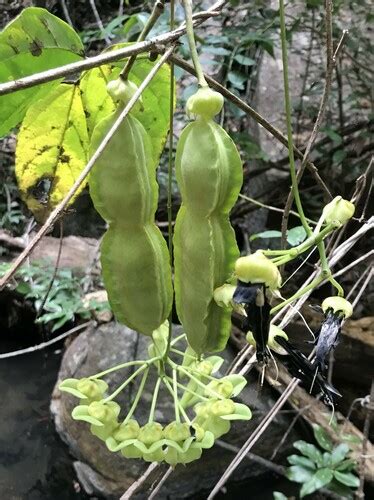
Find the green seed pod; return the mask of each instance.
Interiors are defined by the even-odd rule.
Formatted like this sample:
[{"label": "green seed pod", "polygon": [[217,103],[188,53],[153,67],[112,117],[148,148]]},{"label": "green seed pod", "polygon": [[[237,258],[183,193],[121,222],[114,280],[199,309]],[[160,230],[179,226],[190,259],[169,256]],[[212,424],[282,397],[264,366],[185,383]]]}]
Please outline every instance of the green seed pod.
[{"label": "green seed pod", "polygon": [[[235,261],[239,254],[234,233],[229,221],[229,213],[237,198],[242,184],[242,164],[237,150],[232,140],[222,128],[211,119],[198,119],[183,130],[177,146],[176,157],[176,175],[182,198],[182,205],[177,216],[174,239],[175,271],[175,291],[177,312],[186,333],[189,344],[198,355],[207,352],[221,351],[225,346],[231,329],[231,311],[220,308],[215,302],[213,296],[215,289],[230,278],[233,271]],[[217,105],[213,103],[212,108]]]},{"label": "green seed pod", "polygon": [[139,431],[138,440],[145,444],[145,445],[149,445],[154,443],[162,439],[163,435],[163,428],[161,424],[156,422],[152,422],[143,426]]},{"label": "green seed pod", "polygon": [[184,441],[190,437],[190,431],[188,423],[172,422],[166,426],[164,430],[164,438],[177,442]]},{"label": "green seed pod", "polygon": [[[130,114],[125,118],[106,149],[96,163],[90,176],[90,193],[96,209],[109,224],[109,228],[104,236],[101,248],[101,258],[103,278],[113,312],[119,321],[140,332],[149,335],[165,321],[171,308],[172,300],[172,288],[168,249],[165,241],[154,221],[154,215],[157,207],[158,189],[150,139],[142,124]],[[118,111],[103,120],[96,126],[92,136],[91,153],[95,151],[110,128],[118,117]]]},{"label": "green seed pod", "polygon": [[337,196],[329,203],[324,207],[323,212],[323,218],[327,224],[337,222],[341,224],[345,224],[349,219],[351,219],[355,211],[355,205],[347,200],[343,199],[341,196]]},{"label": "green seed pod", "polygon": [[336,296],[332,296],[325,299],[322,303],[322,309],[325,314],[330,308],[336,314],[342,314],[345,318],[349,318],[353,313],[353,308],[351,303],[342,297]]},{"label": "green seed pod", "polygon": [[239,280],[245,283],[251,283],[255,284],[259,283],[263,283],[271,289],[276,289],[280,287],[281,283],[281,276],[276,265],[261,252],[260,249],[253,254],[238,258],[235,264],[235,274]]}]

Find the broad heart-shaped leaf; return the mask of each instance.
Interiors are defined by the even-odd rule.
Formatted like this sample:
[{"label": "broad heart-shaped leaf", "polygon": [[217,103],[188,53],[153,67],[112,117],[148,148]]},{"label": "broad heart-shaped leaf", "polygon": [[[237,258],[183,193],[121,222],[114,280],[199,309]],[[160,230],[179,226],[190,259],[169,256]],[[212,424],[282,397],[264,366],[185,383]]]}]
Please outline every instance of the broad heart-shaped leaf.
[{"label": "broad heart-shaped leaf", "polygon": [[321,447],[322,448],[327,451],[331,451],[333,447],[333,444],[325,430],[320,425],[314,424],[313,425],[313,430],[314,436],[316,440]]},{"label": "broad heart-shaped leaf", "polygon": [[[0,34],[0,82],[4,83],[79,60],[83,55],[83,45],[77,33],[66,23],[42,8],[31,7],[23,10],[20,15],[7,25]],[[8,95],[0,96],[0,137],[6,134],[22,120],[30,104],[44,96],[59,83],[59,80],[27,89],[18,91]]]},{"label": "broad heart-shaped leaf", "polygon": [[334,475],[335,479],[346,486],[348,486],[354,488],[358,488],[360,482],[359,478],[355,475],[351,473],[344,472],[334,471]]},{"label": "broad heart-shaped leaf", "polygon": [[310,480],[304,483],[300,491],[300,499],[322,488],[326,485],[330,483],[333,478],[333,473],[329,468],[324,468],[318,470],[312,477]]},{"label": "broad heart-shaped leaf", "polygon": [[[166,140],[169,129],[170,83],[171,74],[169,65],[164,64],[157,73],[142,94],[142,109],[134,109],[131,114],[140,121],[150,136],[153,148],[155,163],[158,162]],[[82,99],[87,118],[89,134],[91,134],[96,124],[104,117],[114,111],[115,105],[106,90],[106,83],[117,78],[125,62],[119,64],[104,66],[90,70],[84,74],[81,81]],[[141,83],[151,70],[155,63],[139,55],[129,74],[129,79],[137,85]],[[120,44],[112,47],[112,49],[122,47],[128,44]]]},{"label": "broad heart-shaped leaf", "polygon": [[79,86],[75,84],[61,84],[42,99],[33,104],[29,109],[23,122],[18,137],[16,152],[16,175],[22,197],[38,220],[43,221],[49,213],[64,197],[80,173],[87,160],[88,144],[88,136],[85,116],[82,104]]}]

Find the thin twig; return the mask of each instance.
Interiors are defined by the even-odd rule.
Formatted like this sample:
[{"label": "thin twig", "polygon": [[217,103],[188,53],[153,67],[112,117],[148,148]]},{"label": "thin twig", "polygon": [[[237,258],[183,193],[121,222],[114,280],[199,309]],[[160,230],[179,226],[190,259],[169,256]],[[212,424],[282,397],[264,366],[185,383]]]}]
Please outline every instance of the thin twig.
[{"label": "thin twig", "polygon": [[[124,59],[133,55],[153,51],[160,50],[160,45],[164,46],[172,43],[179,39],[187,30],[183,24],[173,31],[165,33],[155,37],[150,40],[132,44],[133,45],[110,51],[72,63],[24,77],[16,80],[0,84],[0,96],[28,88],[55,80],[106,64]],[[215,15],[225,5],[225,0],[220,0],[207,10],[199,12],[193,15],[195,25],[199,24],[205,20]]]},{"label": "thin twig", "polygon": [[[144,41],[147,36],[153,27],[164,10],[164,0],[156,0],[149,18],[142,30],[136,42]],[[119,76],[124,80],[126,80],[135,61],[137,56],[135,54],[129,58]],[[171,30],[174,28],[172,26]]]},{"label": "thin twig", "polygon": [[167,61],[174,49],[172,45],[157,62],[149,73],[140,85],[138,89],[128,103],[104,138],[99,146],[63,200],[51,213],[46,221],[23,252],[17,258],[5,275],[0,280],[0,290],[4,288],[9,279],[10,279],[53,224],[58,220],[77,191],[90,172],[98,158],[100,157],[125,118],[139,99],[142,93],[151,81],[163,64]]},{"label": "thin twig", "polygon": [[[315,123],[307,144],[300,168],[297,174],[297,183],[299,184],[304,172],[310,152],[314,144],[320,129],[325,113],[326,108],[330,93],[332,80],[332,76],[334,64],[333,57],[332,24],[332,0],[325,0],[325,15],[326,37],[326,74],[325,83],[320,105]],[[288,221],[290,212],[294,198],[294,190],[290,190],[286,203],[282,220],[281,229],[282,234],[281,241],[281,248],[285,247],[287,235]]]},{"label": "thin twig", "polygon": [[157,484],[157,485],[148,498],[148,500],[152,500],[155,499],[160,490],[172,472],[173,472],[174,468],[170,466]]},{"label": "thin twig", "polygon": [[152,473],[159,465],[157,462],[152,462],[145,471],[131,486],[120,498],[120,500],[129,500],[136,492],[144,483]]},{"label": "thin twig", "polygon": [[20,355],[32,353],[46,348],[77,332],[87,328],[94,322],[92,320],[77,326],[62,334],[50,340],[31,347],[26,348],[19,350],[6,353],[0,354],[0,359],[7,359],[13,357],[19,356]]},{"label": "thin twig", "polygon": [[60,0],[61,5],[64,15],[65,18],[68,23],[71,27],[74,27],[67,7],[66,2],[65,0]]},{"label": "thin twig", "polygon": [[108,46],[111,42],[111,41],[107,34],[105,33],[105,29],[98,11],[94,0],[89,0],[90,5],[92,10],[97,24],[106,43]]},{"label": "thin twig", "polygon": [[365,474],[365,466],[367,455],[367,447],[369,439],[369,435],[371,418],[372,413],[374,410],[374,379],[372,379],[371,388],[369,399],[366,408],[366,415],[364,425],[363,433],[364,437],[362,445],[362,451],[361,458],[359,466],[359,472],[360,482],[359,487],[354,497],[360,500],[365,498],[364,490]]},{"label": "thin twig", "polygon": [[225,484],[234,471],[246,456],[248,452],[263,434],[278,412],[286,402],[292,392],[299,382],[297,379],[293,378],[283,393],[278,400],[244,444],[241,448],[240,451],[232,461],[225,471],[208,497],[208,500],[213,499],[218,494],[220,490]]}]

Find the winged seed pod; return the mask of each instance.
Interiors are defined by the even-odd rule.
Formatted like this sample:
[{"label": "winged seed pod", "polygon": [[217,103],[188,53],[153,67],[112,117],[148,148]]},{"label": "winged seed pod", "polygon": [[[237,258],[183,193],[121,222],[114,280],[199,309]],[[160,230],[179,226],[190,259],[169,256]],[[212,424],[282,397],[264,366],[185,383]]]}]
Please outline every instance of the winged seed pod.
[{"label": "winged seed pod", "polygon": [[[119,321],[140,332],[149,335],[163,323],[168,316],[172,303],[172,285],[168,251],[166,243],[154,220],[154,215],[157,207],[158,191],[156,180],[156,166],[153,157],[150,139],[142,124],[130,113],[122,122],[112,139],[110,145],[96,162],[89,179],[90,193],[96,209],[109,224],[109,228],[104,236],[101,247],[101,258],[103,278],[113,312]],[[98,123],[93,132],[91,146],[91,155],[95,151],[108,131],[117,119],[121,110],[120,106],[118,110]],[[133,86],[127,90],[125,83],[121,81],[114,90],[116,101],[122,94],[123,105],[134,91]]]},{"label": "winged seed pod", "polygon": [[187,111],[197,119],[185,127],[178,142],[176,154],[176,175],[182,198],[182,205],[177,216],[174,235],[175,291],[177,313],[186,333],[189,344],[197,354],[220,351],[225,347],[231,328],[231,310],[220,308],[213,299],[214,290],[228,280],[233,271],[235,261],[239,254],[234,232],[229,220],[229,213],[237,198],[242,184],[242,164],[236,146],[226,132],[212,119],[220,110],[224,101],[219,94],[208,88],[202,88],[187,101]]}]

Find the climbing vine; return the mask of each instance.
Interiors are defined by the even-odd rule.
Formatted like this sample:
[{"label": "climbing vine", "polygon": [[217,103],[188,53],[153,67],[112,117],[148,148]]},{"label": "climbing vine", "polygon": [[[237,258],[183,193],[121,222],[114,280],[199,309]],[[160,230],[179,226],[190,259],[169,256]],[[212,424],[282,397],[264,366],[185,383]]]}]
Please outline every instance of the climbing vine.
[{"label": "climbing vine", "polygon": [[[251,408],[236,400],[247,383],[245,377],[234,373],[223,376],[219,371],[224,359],[215,353],[224,351],[230,335],[232,311],[240,316],[248,344],[255,348],[257,361],[262,371],[277,358],[285,363],[291,375],[332,408],[339,393],[326,379],[329,355],[337,344],[342,323],[353,314],[353,307],[345,297],[345,290],[332,275],[325,245],[326,239],[344,226],[355,214],[355,205],[338,194],[322,208],[314,228],[305,214],[296,171],[288,77],[287,39],[284,0],[279,1],[287,137],[292,195],[306,238],[291,248],[265,249],[241,257],[229,216],[243,186],[243,167],[240,153],[231,136],[215,119],[225,106],[223,94],[212,88],[204,74],[195,42],[194,26],[206,17],[217,14],[225,2],[218,2],[207,12],[194,17],[191,0],[183,0],[185,24],[175,29],[174,6],[171,2],[170,32],[151,42],[144,41],[164,6],[160,0],[135,43],[111,46],[91,67],[84,67],[83,49],[79,36],[67,25],[42,8],[27,8],[0,33],[0,52],[4,60],[2,82],[14,81],[13,88],[0,85],[0,103],[4,110],[1,134],[20,124],[16,156],[16,174],[22,198],[37,220],[44,223],[38,239],[80,193],[87,182],[94,206],[109,226],[101,244],[102,273],[110,304],[118,321],[149,337],[147,359],[127,362],[81,379],[65,379],[59,387],[79,400],[72,412],[72,418],[87,423],[93,435],[104,442],[109,451],[129,458],[174,465],[199,459],[204,449],[211,448],[217,439],[228,432],[232,421],[251,420]],[[307,358],[290,341],[287,334],[274,320],[275,315],[319,286],[323,282],[331,283],[333,293],[321,303],[324,318],[316,339],[314,354]],[[173,120],[175,101],[174,67],[176,42],[186,32],[198,90],[186,101],[186,114],[190,121],[180,134],[173,159]],[[320,268],[313,280],[290,297],[283,297],[284,265],[315,249],[319,252]],[[157,169],[170,129],[168,187],[168,245],[155,222],[158,199]],[[168,391],[174,410],[174,421],[161,423],[155,418],[160,390]],[[147,417],[136,412],[152,371],[157,374]],[[66,65],[68,78],[62,82],[61,75],[42,82],[33,82],[32,74]],[[174,168],[182,203],[172,229],[172,172]],[[126,414],[115,399],[131,384],[136,384],[135,396]],[[104,381],[107,375],[130,367],[133,372],[114,389]],[[174,338],[171,324],[173,299],[184,333]],[[3,287],[20,262],[3,277]]]}]

